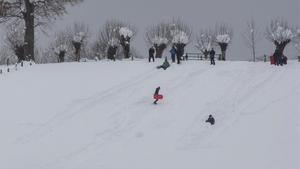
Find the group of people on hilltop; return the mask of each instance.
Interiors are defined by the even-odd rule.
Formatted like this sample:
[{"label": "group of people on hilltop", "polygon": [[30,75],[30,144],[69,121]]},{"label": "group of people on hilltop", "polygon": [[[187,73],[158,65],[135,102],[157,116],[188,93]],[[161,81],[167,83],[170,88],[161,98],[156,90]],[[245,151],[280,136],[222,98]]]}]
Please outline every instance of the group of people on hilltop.
[{"label": "group of people on hilltop", "polygon": [[287,64],[287,62],[288,58],[284,55],[281,53],[279,49],[276,49],[273,55],[272,57],[271,55],[271,63],[277,66],[281,65],[282,66]]},{"label": "group of people on hilltop", "polygon": [[[169,51],[171,55],[171,59],[174,64],[176,61],[177,58],[177,63],[180,64],[181,58],[179,51],[176,49],[175,45],[173,45],[170,51]],[[149,52],[149,62],[155,62],[155,49],[152,45],[152,47],[150,47]]]},{"label": "group of people on hilltop", "polygon": [[[173,63],[175,63],[177,58],[177,63],[180,64],[181,59],[182,59],[179,53],[177,52],[180,52],[176,49],[175,45],[173,45],[170,51],[169,51],[171,55],[171,59]],[[215,57],[216,53],[213,47],[212,49],[208,51],[206,50],[205,49],[205,53],[209,54],[210,58],[211,65],[215,65]],[[149,62],[153,61],[154,63],[155,61],[155,49],[152,45],[152,47],[150,47],[149,52]],[[188,58],[187,54],[185,55],[186,59]]]}]

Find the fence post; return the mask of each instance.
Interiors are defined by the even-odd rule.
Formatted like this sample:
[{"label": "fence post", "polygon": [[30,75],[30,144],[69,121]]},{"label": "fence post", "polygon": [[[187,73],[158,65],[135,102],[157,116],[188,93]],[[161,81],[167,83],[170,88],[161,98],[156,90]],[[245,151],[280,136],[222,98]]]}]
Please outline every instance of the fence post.
[{"label": "fence post", "polygon": [[298,62],[300,62],[300,56],[298,56]]}]

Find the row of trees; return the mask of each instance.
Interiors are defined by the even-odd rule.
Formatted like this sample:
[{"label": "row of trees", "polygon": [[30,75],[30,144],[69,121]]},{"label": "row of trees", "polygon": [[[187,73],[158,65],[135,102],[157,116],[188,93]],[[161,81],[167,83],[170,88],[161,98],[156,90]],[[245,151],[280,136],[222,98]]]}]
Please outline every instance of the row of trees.
[{"label": "row of trees", "polygon": [[[46,58],[46,62],[80,61],[81,56],[113,59],[120,58],[133,58],[135,54],[131,42],[137,34],[137,29],[131,24],[115,20],[109,20],[99,31],[95,42],[90,42],[91,33],[89,27],[83,23],[76,23],[55,34],[55,39],[50,45],[42,54]],[[0,23],[6,23],[7,27],[7,31],[5,41],[7,45],[17,58],[18,63],[24,60],[36,60],[38,51],[35,47],[35,36],[36,28],[42,27],[43,28],[60,16],[66,13],[66,4],[75,5],[84,0],[0,0]],[[165,50],[168,46],[176,46],[178,55],[183,55],[185,50],[186,45],[192,42],[192,32],[191,27],[179,19],[166,22],[161,22],[148,28],[146,32],[145,39],[149,46],[153,46],[156,50],[156,57],[161,58]],[[214,29],[201,29],[196,37],[196,43],[195,47],[206,56],[211,48],[218,47],[221,52],[220,60],[226,60],[226,51],[233,38],[233,29],[227,24],[217,24]],[[276,50],[283,54],[285,47],[292,42],[295,44],[296,48],[300,50],[300,30],[292,27],[285,21],[280,20],[273,20],[267,29],[266,36],[275,46]],[[251,50],[254,62],[256,59],[256,46],[261,36],[255,25],[254,21],[249,22],[246,30],[243,35],[247,45]]]}]

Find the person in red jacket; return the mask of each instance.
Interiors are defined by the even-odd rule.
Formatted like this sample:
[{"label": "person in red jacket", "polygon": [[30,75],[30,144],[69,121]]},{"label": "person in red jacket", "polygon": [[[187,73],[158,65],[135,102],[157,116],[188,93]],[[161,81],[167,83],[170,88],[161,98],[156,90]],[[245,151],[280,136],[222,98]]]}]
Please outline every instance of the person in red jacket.
[{"label": "person in red jacket", "polygon": [[155,104],[157,104],[158,101],[162,99],[163,99],[163,95],[161,95],[159,94],[160,88],[161,87],[157,87],[155,91],[154,96],[153,96],[155,100],[154,103]]}]

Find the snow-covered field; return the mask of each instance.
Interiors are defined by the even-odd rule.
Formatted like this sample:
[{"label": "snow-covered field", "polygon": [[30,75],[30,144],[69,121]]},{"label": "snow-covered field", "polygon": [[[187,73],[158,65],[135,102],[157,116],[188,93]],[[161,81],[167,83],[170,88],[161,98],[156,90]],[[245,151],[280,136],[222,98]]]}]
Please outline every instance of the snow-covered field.
[{"label": "snow-covered field", "polygon": [[[35,65],[0,75],[0,169],[200,169],[300,169],[300,64],[296,62],[290,62],[288,66],[280,67],[271,66],[266,63],[232,62],[217,62],[217,67],[212,67],[206,62],[185,62],[179,66],[174,64],[166,71],[156,69],[158,62],[149,64],[145,61],[136,61],[108,62],[51,64],[45,65]],[[165,98],[157,105],[153,105],[152,95],[157,86],[161,86],[161,92]],[[210,113],[216,117],[216,126],[211,126],[204,122]]]}]

